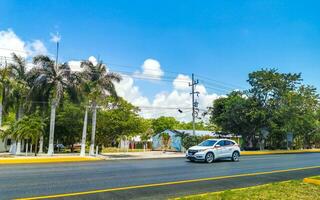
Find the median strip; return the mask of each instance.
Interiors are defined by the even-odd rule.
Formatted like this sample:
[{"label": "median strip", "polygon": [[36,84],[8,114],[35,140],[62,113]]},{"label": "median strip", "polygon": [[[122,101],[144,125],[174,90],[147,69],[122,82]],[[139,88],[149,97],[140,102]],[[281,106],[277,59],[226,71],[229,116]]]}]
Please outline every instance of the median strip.
[{"label": "median strip", "polygon": [[93,194],[110,192],[127,190],[136,189],[155,187],[163,186],[167,186],[181,184],[193,183],[205,181],[219,180],[224,179],[241,177],[252,176],[263,175],[277,173],[281,173],[295,171],[320,168],[320,166],[310,166],[312,167],[307,167],[297,168],[282,170],[278,170],[262,172],[252,173],[241,174],[225,176],[214,177],[206,178],[194,179],[178,181],[168,182],[150,184],[140,185],[131,186],[115,188],[110,188],[106,189],[96,190],[80,192],[69,193],[50,195],[46,196],[42,196],[23,198],[19,198],[16,200],[30,200],[45,199],[56,198],[67,197],[85,195]]},{"label": "median strip", "polygon": [[320,185],[313,185],[300,180],[289,180],[291,181],[286,181],[266,184],[255,186],[234,189],[216,192],[212,192],[200,194],[185,196],[172,199],[173,200],[210,200],[233,199],[248,199],[252,200],[269,199],[281,199],[285,200],[298,199],[301,197],[306,200],[313,200],[320,199]]}]

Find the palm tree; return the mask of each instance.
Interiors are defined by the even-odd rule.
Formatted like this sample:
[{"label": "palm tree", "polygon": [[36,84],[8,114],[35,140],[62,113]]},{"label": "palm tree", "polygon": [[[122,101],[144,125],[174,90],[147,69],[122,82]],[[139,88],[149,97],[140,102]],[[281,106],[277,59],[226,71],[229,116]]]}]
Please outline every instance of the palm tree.
[{"label": "palm tree", "polygon": [[[13,62],[9,64],[10,76],[11,80],[12,79],[11,83],[12,91],[12,96],[14,100],[16,113],[16,121],[18,121],[23,117],[24,111],[24,106],[26,103],[27,98],[29,91],[30,88],[28,87],[27,80],[28,75],[26,65],[26,61],[22,57],[18,56],[14,53],[12,55]],[[20,154],[21,152],[21,138],[17,137],[17,143],[16,154]]]},{"label": "palm tree", "polygon": [[5,66],[1,68],[0,69],[0,127],[2,126],[3,116],[4,109],[8,109],[7,108],[3,106],[6,106],[6,99],[8,95],[9,86],[10,82],[10,71],[6,64],[5,65]]},{"label": "palm tree", "polygon": [[49,135],[49,142],[48,155],[53,155],[54,149],[53,145],[54,141],[54,135],[55,117],[56,109],[61,99],[63,98],[64,92],[67,92],[72,100],[76,100],[77,95],[76,95],[75,80],[77,80],[76,75],[72,73],[68,64],[66,63],[62,64],[58,64],[48,57],[49,56],[40,55],[33,58],[33,62],[37,67],[37,72],[39,73],[37,77],[34,81],[32,90],[41,91],[46,94],[49,94],[51,98],[50,128]]},{"label": "palm tree", "polygon": [[[28,94],[30,105],[29,103],[28,111],[31,112],[40,111],[41,116],[44,120],[47,116],[47,112],[49,107],[50,93],[49,91],[45,91],[41,90],[43,88],[40,88],[34,87],[35,80],[38,78],[41,73],[42,69],[38,67],[33,67],[28,73],[28,81],[29,86],[31,89],[29,95]],[[44,141],[44,137],[45,133],[40,136],[39,146],[39,150],[38,154],[43,153]]]},{"label": "palm tree", "polygon": [[[89,155],[94,155],[95,133],[96,129],[96,125],[97,105],[99,101],[109,95],[111,96],[118,97],[115,89],[114,82],[121,82],[121,76],[116,73],[108,72],[105,65],[101,62],[99,62],[95,65],[90,61],[83,61],[81,64],[81,68],[83,68],[83,72],[82,74],[85,81],[84,86],[84,91],[87,95],[89,100],[90,100],[91,106],[93,112],[92,117],[92,130],[90,148]],[[82,155],[83,157],[85,149],[86,136],[87,118],[85,117],[82,141],[81,149]]]},{"label": "palm tree", "polygon": [[29,139],[30,137],[32,144],[36,145],[35,146],[35,157],[37,154],[37,150],[38,146],[39,138],[43,135],[45,127],[45,124],[39,115],[37,113],[29,116],[25,116],[23,117],[18,121],[16,121],[10,124],[8,129],[5,130],[0,132],[0,136],[3,138],[9,136],[13,138],[25,138]]},{"label": "palm tree", "polygon": [[45,127],[45,124],[39,115],[38,116],[37,113],[32,115],[23,117],[18,123],[16,129],[20,137],[31,139],[31,143],[35,145],[35,157],[37,154],[38,145],[40,137],[43,135]]}]

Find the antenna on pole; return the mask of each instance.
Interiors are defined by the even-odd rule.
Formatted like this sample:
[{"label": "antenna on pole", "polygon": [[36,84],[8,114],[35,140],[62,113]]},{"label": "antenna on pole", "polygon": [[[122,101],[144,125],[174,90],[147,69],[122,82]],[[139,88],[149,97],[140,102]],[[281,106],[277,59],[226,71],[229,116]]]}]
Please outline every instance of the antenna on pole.
[{"label": "antenna on pole", "polygon": [[190,88],[191,86],[192,92],[190,93],[192,96],[192,121],[193,131],[193,135],[195,135],[195,119],[198,113],[198,103],[199,102],[195,101],[195,93],[198,97],[199,96],[199,92],[197,91],[195,91],[195,87],[199,82],[199,81],[194,79],[194,75],[192,72],[192,83],[189,83]]}]

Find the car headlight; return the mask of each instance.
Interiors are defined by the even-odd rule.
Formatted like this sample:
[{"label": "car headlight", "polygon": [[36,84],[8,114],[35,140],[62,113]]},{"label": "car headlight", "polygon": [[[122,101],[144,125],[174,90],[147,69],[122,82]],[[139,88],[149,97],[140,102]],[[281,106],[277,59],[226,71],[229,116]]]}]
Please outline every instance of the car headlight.
[{"label": "car headlight", "polygon": [[200,149],[202,150],[198,150],[198,152],[202,152],[208,150],[206,149]]}]

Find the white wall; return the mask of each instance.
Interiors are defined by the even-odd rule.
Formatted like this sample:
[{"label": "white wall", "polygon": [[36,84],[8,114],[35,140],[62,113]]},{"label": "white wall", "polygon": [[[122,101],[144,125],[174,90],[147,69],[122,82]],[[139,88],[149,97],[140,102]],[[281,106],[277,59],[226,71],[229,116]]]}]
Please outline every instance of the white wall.
[{"label": "white wall", "polygon": [[0,152],[5,152],[6,151],[5,144],[5,140],[4,142],[1,138],[0,140]]}]

